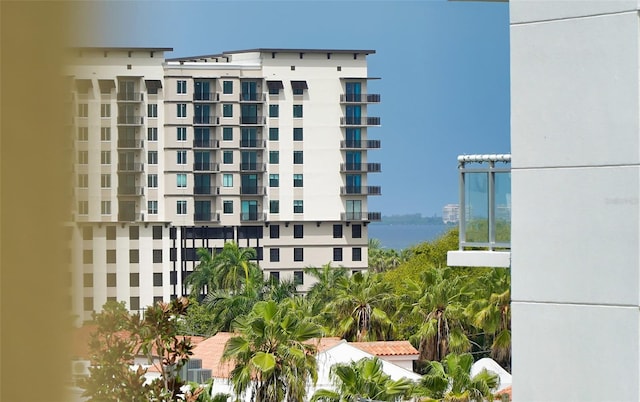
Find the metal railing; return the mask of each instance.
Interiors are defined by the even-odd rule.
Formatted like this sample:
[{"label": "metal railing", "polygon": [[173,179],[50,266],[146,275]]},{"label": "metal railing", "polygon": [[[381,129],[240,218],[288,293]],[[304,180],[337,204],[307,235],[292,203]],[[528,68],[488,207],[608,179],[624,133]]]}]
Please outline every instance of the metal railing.
[{"label": "metal railing", "polygon": [[131,139],[119,139],[117,142],[117,146],[118,148],[139,149],[144,147],[144,142],[143,140]]},{"label": "metal railing", "polygon": [[202,93],[194,93],[193,96],[193,100],[195,101],[214,102],[219,101],[219,95],[216,93],[204,92],[200,92]]},{"label": "metal railing", "polygon": [[341,221],[381,221],[381,212],[346,212],[341,214]]},{"label": "metal railing", "polygon": [[341,172],[370,172],[374,173],[377,172],[381,172],[381,163],[344,163],[340,165]]},{"label": "metal railing", "polygon": [[381,140],[346,140],[340,142],[340,147],[343,149],[379,149],[381,146]]},{"label": "metal railing", "polygon": [[340,190],[341,195],[381,195],[381,186],[342,186]]},{"label": "metal railing", "polygon": [[196,171],[207,171],[214,172],[219,171],[219,165],[218,163],[208,162],[195,162],[193,166],[193,170]]},{"label": "metal railing", "polygon": [[264,125],[266,122],[266,118],[263,116],[259,115],[257,116],[241,116],[240,119],[240,124],[245,125]]},{"label": "metal railing", "polygon": [[340,124],[346,126],[380,126],[381,122],[380,117],[355,117],[352,116],[348,117],[341,117]]},{"label": "metal railing", "polygon": [[239,101],[242,102],[263,102],[265,99],[265,94],[263,93],[241,93],[239,96]]},{"label": "metal railing", "polygon": [[219,194],[219,190],[217,187],[213,186],[194,186],[194,194],[197,195],[212,195]]},{"label": "metal railing", "polygon": [[264,221],[266,217],[266,214],[259,212],[241,212],[240,216],[240,220],[243,221]]},{"label": "metal railing", "polygon": [[219,213],[209,212],[195,212],[194,215],[194,221],[205,222],[219,222],[220,218]]},{"label": "metal railing", "polygon": [[240,170],[243,171],[265,171],[266,169],[266,164],[262,163],[248,162],[250,163],[240,163]]},{"label": "metal railing", "polygon": [[117,167],[118,171],[127,172],[142,172],[144,167],[142,163],[118,163]]},{"label": "metal railing", "polygon": [[118,92],[117,95],[117,101],[122,102],[140,102],[144,100],[143,93],[137,92]]},{"label": "metal railing", "polygon": [[117,123],[120,125],[142,125],[144,122],[144,118],[143,116],[133,115],[121,115],[117,117]]},{"label": "metal railing", "polygon": [[219,124],[219,118],[216,116],[194,116],[193,119],[193,124],[196,125],[212,125]]},{"label": "metal railing", "polygon": [[266,188],[263,186],[241,186],[240,189],[240,194],[243,195],[262,195],[266,194]]},{"label": "metal railing", "polygon": [[131,196],[140,196],[144,194],[144,190],[143,187],[137,186],[121,186],[119,187],[118,188],[118,195],[120,196],[124,195]]},{"label": "metal railing", "polygon": [[340,103],[378,103],[382,100],[380,94],[340,94]]},{"label": "metal railing", "polygon": [[240,140],[240,147],[243,148],[265,148],[266,146],[266,141],[261,139],[253,139],[249,140]]},{"label": "metal railing", "polygon": [[219,141],[217,140],[211,139],[207,140],[197,139],[193,141],[193,147],[196,148],[218,148],[219,146]]}]

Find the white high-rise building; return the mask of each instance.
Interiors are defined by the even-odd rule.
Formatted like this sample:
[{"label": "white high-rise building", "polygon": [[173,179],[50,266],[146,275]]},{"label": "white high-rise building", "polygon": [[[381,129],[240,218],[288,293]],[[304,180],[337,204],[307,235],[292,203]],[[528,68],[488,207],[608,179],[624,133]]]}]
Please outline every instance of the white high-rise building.
[{"label": "white high-rise building", "polygon": [[302,291],[311,284],[303,268],[331,263],[359,271],[367,268],[367,223],[380,219],[380,213],[368,211],[367,196],[381,194],[380,186],[370,185],[367,174],[381,171],[379,163],[370,162],[367,151],[380,147],[380,141],[369,138],[369,128],[379,126],[381,118],[370,115],[369,106],[380,101],[380,95],[370,93],[366,58],[374,50],[258,49],[165,60],[164,54],[171,48],[74,48],[69,73],[74,108],[73,127],[75,152],[75,211],[72,283],[76,297],[72,309],[83,320],[109,300],[125,301],[131,310],[138,310],[158,300],[165,300],[189,293],[182,282],[198,263],[196,250],[202,246],[215,252],[228,240],[257,250],[258,262],[267,275],[281,280],[294,279]]}]

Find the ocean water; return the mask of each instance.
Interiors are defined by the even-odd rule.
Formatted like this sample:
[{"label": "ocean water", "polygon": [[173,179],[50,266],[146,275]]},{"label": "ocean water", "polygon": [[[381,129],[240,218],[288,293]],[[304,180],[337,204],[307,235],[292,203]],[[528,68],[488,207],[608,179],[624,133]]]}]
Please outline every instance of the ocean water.
[{"label": "ocean water", "polygon": [[385,224],[371,223],[368,228],[368,232],[369,238],[374,238],[380,240],[383,248],[387,248],[399,250],[412,246],[425,241],[430,241],[440,236],[449,230],[452,227],[445,225],[422,225],[400,224]]}]

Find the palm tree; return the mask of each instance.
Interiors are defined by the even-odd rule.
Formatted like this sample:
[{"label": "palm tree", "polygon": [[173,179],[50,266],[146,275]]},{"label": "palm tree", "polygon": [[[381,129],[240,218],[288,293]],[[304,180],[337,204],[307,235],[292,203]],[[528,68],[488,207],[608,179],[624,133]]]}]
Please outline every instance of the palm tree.
[{"label": "palm tree", "polygon": [[222,251],[218,254],[217,259],[218,263],[216,269],[218,284],[219,288],[228,289],[235,291],[239,290],[242,286],[250,280],[254,272],[260,269],[253,260],[256,258],[256,251],[252,248],[240,248],[234,241],[225,243]]},{"label": "palm tree", "polygon": [[203,295],[211,291],[216,288],[216,273],[218,262],[214,255],[207,249],[203,248],[200,248],[196,251],[200,261],[194,270],[185,280],[185,284],[191,288],[190,292],[192,297],[198,297],[198,299],[202,299]]},{"label": "palm tree", "polygon": [[444,364],[436,361],[432,361],[427,364],[427,372],[423,377],[421,384],[421,391],[424,395],[435,399],[439,401],[452,402],[483,402],[486,400],[492,400],[493,394],[493,390],[498,386],[499,380],[498,376],[484,369],[474,377],[471,377],[470,373],[473,362],[473,357],[469,354],[448,354],[444,360]]},{"label": "palm tree", "polygon": [[348,277],[349,270],[344,267],[332,267],[330,262],[320,267],[308,267],[304,270],[307,274],[316,279],[316,282],[309,289],[307,293],[307,299],[311,300],[314,304],[324,306],[329,300],[333,298],[333,294],[336,284],[339,279]]},{"label": "palm tree", "polygon": [[342,277],[336,281],[333,298],[326,306],[325,311],[337,325],[334,329],[336,335],[352,341],[379,340],[387,339],[393,332],[395,327],[388,314],[394,306],[396,299],[389,284],[381,280],[381,275],[357,272],[350,277]]},{"label": "palm tree", "polygon": [[321,389],[317,390],[312,397],[311,402],[353,402],[365,400],[386,401],[398,401],[405,400],[411,396],[414,386],[413,382],[405,378],[394,380],[388,375],[383,372],[382,363],[377,357],[362,359],[356,362],[335,365],[331,367],[331,373],[336,386],[336,391]]},{"label": "palm tree", "polygon": [[223,359],[233,361],[235,366],[231,373],[231,381],[238,398],[250,390],[256,402],[300,401],[304,399],[308,383],[317,381],[316,352],[316,345],[306,341],[323,336],[319,326],[299,317],[295,312],[291,311],[289,303],[277,303],[271,300],[256,303],[249,315],[237,318],[233,323],[238,335],[228,340],[223,353]]}]

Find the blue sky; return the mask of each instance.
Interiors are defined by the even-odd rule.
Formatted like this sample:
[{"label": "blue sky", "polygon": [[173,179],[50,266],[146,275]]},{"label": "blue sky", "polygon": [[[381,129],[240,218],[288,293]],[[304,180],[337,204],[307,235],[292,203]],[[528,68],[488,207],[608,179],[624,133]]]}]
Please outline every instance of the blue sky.
[{"label": "blue sky", "polygon": [[445,203],[456,203],[458,198],[457,155],[465,153],[510,153],[509,108],[509,20],[508,3],[429,1],[264,1],[179,1],[95,2],[75,3],[76,15],[74,45],[172,47],[175,51],[165,56],[175,57],[263,47],[284,48],[324,48],[375,49],[376,53],[368,57],[369,75],[383,78],[371,82],[369,92],[382,94],[382,104],[371,106],[370,114],[382,117],[382,127],[369,129],[369,138],[382,139],[382,149],[370,153],[369,161],[382,163],[383,173],[370,174],[369,184],[382,186],[383,196],[370,197],[369,211],[380,211],[385,215],[409,213],[440,214]]}]

